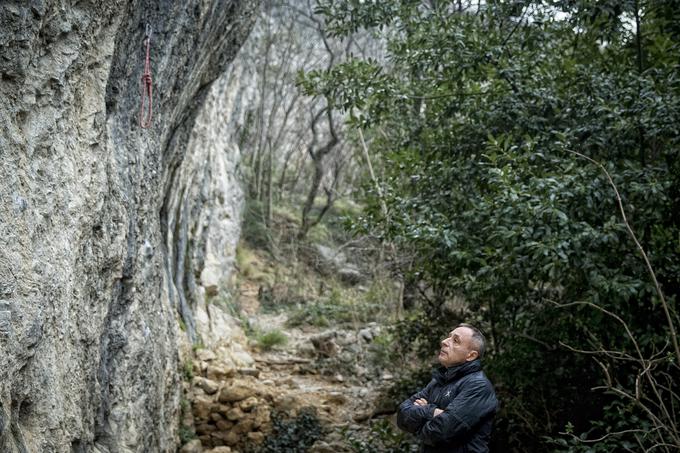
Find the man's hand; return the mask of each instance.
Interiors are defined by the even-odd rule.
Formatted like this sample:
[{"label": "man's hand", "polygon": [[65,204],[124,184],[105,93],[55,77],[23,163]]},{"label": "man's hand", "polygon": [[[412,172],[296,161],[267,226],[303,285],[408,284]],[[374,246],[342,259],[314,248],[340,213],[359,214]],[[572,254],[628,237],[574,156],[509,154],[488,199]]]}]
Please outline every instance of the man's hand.
[{"label": "man's hand", "polygon": [[[428,405],[428,401],[423,398],[419,398],[414,401],[414,404],[418,406],[424,406]],[[445,412],[443,410],[436,408],[435,407],[433,416],[437,416],[443,412]]]}]

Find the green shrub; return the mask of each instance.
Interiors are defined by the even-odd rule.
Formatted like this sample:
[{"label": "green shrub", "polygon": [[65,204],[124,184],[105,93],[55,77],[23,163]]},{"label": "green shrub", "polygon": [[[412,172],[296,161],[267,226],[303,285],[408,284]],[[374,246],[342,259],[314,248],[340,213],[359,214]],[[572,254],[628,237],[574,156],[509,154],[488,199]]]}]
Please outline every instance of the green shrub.
[{"label": "green shrub", "polygon": [[190,405],[191,407],[190,401],[184,397],[182,397],[180,401],[180,409],[182,414],[186,414],[191,409]]},{"label": "green shrub", "polygon": [[182,370],[182,374],[184,378],[186,381],[190,381],[193,379],[194,375],[193,369],[193,365],[192,361],[189,359],[183,363]]},{"label": "green shrub", "polygon": [[303,410],[295,419],[286,419],[282,413],[276,413],[272,414],[272,419],[273,431],[260,450],[261,453],[301,453],[305,452],[319,439],[324,435],[323,429],[314,410]]},{"label": "green shrub", "polygon": [[279,330],[274,330],[266,332],[260,334],[256,337],[259,347],[265,350],[270,350],[277,346],[286,345],[288,338],[284,333]]},{"label": "green shrub", "polygon": [[190,427],[184,426],[180,426],[178,433],[179,434],[180,442],[183,445],[189,442],[195,438],[196,438],[196,434],[195,433]]}]

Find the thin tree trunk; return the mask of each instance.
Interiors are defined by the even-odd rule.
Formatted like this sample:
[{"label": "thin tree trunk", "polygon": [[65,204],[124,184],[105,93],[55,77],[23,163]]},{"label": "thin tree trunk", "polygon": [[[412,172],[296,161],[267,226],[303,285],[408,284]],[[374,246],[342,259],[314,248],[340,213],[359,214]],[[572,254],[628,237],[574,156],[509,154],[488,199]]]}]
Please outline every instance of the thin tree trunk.
[{"label": "thin tree trunk", "polygon": [[298,185],[302,175],[305,165],[304,153],[300,155],[296,162],[295,169],[294,177],[291,184],[289,191],[291,195],[295,194]]},{"label": "thin tree trunk", "polygon": [[[302,223],[299,235],[300,240],[304,238],[313,224],[310,220],[309,215],[319,190],[320,185],[325,171],[324,164],[325,157],[335,148],[339,141],[335,131],[334,122],[330,106],[327,106],[313,117],[311,125],[313,136],[312,142],[308,148],[308,152],[314,163],[314,174],[311,187],[308,193],[307,198],[302,211]],[[314,150],[317,134],[316,126],[321,116],[325,112],[328,124],[328,128],[331,136],[327,142],[320,149]]]},{"label": "thin tree trunk", "polygon": [[304,238],[307,234],[312,225],[310,219],[309,215],[312,209],[322,181],[324,171],[323,162],[319,159],[314,161],[314,173],[312,182],[302,212],[302,223],[299,234],[300,239]]},{"label": "thin tree trunk", "polygon": [[[641,76],[643,69],[643,55],[641,31],[641,22],[639,12],[639,1],[635,0],[634,5],[634,13],[636,28],[636,57],[638,76]],[[637,130],[638,134],[639,158],[642,166],[646,166],[645,145],[645,133],[643,127],[638,117]],[[638,98],[641,98],[641,88],[639,80],[638,83]]]},{"label": "thin tree trunk", "polygon": [[272,203],[272,185],[273,163],[273,150],[270,141],[269,143],[267,180],[266,183],[266,194],[265,217],[265,224],[268,228],[271,227],[272,221],[272,212],[273,208]]},{"label": "thin tree trunk", "polygon": [[255,160],[253,172],[253,178],[252,191],[251,196],[255,199],[259,200],[260,198],[261,175],[262,171],[261,150],[258,146],[255,150]]},{"label": "thin tree trunk", "polygon": [[281,198],[283,198],[286,174],[289,167],[290,161],[295,152],[298,148],[302,139],[302,136],[299,136],[296,142],[290,149],[286,154],[282,167],[281,172],[277,186]]}]

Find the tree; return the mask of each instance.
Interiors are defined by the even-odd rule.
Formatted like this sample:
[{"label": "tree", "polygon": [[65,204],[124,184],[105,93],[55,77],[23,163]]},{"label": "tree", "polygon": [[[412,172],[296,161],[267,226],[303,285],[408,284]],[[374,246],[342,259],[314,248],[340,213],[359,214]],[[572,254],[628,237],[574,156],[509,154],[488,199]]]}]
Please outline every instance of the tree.
[{"label": "tree", "polygon": [[[257,86],[256,101],[250,108],[247,122],[242,134],[241,147],[246,155],[246,173],[250,199],[262,205],[263,224],[270,226],[273,202],[301,203],[299,237],[303,238],[313,226],[320,222],[343,191],[344,172],[354,170],[358,165],[346,150],[342,118],[336,106],[324,96],[303,96],[298,87],[297,73],[304,70],[328,71],[351,54],[365,55],[376,53],[375,46],[367,36],[354,35],[343,39],[332,39],[327,36],[323,22],[313,13],[311,0],[283,0],[275,2],[264,2],[258,21],[249,41],[247,53],[255,56],[254,69]],[[317,200],[323,193],[325,201],[320,207],[316,207]]]},{"label": "tree", "polygon": [[[467,302],[467,318],[479,321],[490,334],[493,348],[488,365],[505,405],[498,424],[497,443],[507,449],[544,451],[547,443],[574,450],[586,443],[606,451],[633,446],[667,452],[678,447],[680,353],[675,350],[680,269],[680,226],[674,213],[680,206],[679,138],[680,92],[675,64],[680,56],[677,38],[678,14],[663,1],[594,2],[590,1],[518,2],[415,1],[369,2],[321,1],[316,11],[325,16],[328,31],[341,36],[365,28],[382,29],[388,44],[388,64],[357,58],[325,72],[309,71],[304,85],[310,93],[322,94],[354,114],[350,122],[373,136],[372,152],[383,156],[385,174],[380,199],[372,196],[364,216],[356,221],[357,229],[372,232],[418,254],[413,268],[438,296],[424,303],[428,326],[419,333],[444,331],[441,306],[446,299],[463,294]],[[622,205],[665,295],[666,311],[647,268],[620,215],[613,189],[601,168],[572,151],[603,165],[622,195]],[[569,433],[585,433],[577,441]]]}]

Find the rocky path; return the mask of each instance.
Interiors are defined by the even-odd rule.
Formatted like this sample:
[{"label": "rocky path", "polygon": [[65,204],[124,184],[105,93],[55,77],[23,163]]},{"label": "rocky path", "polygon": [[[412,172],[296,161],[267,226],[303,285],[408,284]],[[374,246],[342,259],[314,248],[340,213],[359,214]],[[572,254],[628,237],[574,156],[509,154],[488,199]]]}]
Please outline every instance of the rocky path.
[{"label": "rocky path", "polygon": [[277,330],[286,333],[288,340],[286,344],[267,351],[260,349],[254,340],[240,337],[243,343],[239,349],[245,349],[252,359],[239,362],[229,355],[234,346],[198,350],[193,365],[193,377],[186,384],[187,405],[184,415],[185,430],[194,430],[197,436],[182,448],[181,453],[211,452],[216,453],[250,451],[274,435],[272,417],[292,418],[311,410],[322,424],[326,435],[317,441],[309,451],[316,453],[349,451],[345,439],[347,432],[359,429],[357,423],[369,417],[373,406],[374,386],[364,365],[370,340],[380,331],[376,325],[364,326],[358,330],[305,328],[286,328],[286,314],[258,313],[257,288],[247,284],[241,291],[241,301],[252,328],[259,332]]},{"label": "rocky path", "polygon": [[[253,355],[261,372],[260,376],[264,382],[273,381],[295,406],[314,408],[319,418],[329,433],[325,439],[317,443],[310,451],[315,452],[339,452],[346,451],[346,446],[341,433],[357,428],[356,423],[369,417],[374,393],[372,388],[375,384],[365,376],[366,371],[361,369],[361,362],[365,359],[368,343],[362,335],[370,335],[371,327],[358,331],[337,329],[323,330],[317,328],[301,329],[296,328],[286,330],[289,340],[284,347],[269,352],[254,351]],[[258,317],[259,324],[271,328],[285,330],[286,315],[265,315]],[[374,328],[373,336],[378,328]]]}]

